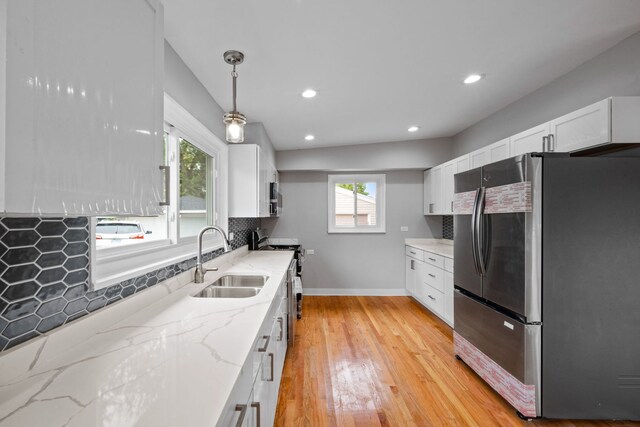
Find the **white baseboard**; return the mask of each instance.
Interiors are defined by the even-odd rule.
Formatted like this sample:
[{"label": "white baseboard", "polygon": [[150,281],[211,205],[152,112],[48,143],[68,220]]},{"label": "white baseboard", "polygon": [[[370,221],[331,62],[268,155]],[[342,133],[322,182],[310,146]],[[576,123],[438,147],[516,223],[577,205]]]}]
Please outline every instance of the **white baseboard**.
[{"label": "white baseboard", "polygon": [[355,289],[333,288],[311,288],[303,287],[303,295],[316,296],[405,296],[409,295],[406,289],[399,289],[395,288],[387,289]]}]

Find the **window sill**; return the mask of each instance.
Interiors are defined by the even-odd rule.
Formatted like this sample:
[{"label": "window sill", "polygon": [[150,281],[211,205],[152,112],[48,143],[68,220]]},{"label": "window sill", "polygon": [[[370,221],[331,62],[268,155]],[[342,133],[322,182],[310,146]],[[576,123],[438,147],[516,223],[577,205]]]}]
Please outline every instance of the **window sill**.
[{"label": "window sill", "polygon": [[[102,250],[96,254],[92,254],[92,267],[91,276],[92,290],[98,290],[121,282],[128,279],[140,276],[155,270],[184,261],[197,255],[197,240],[196,236],[183,239],[179,244],[168,245],[168,241],[151,242],[143,247],[137,246],[133,251],[116,251]],[[219,236],[211,236],[203,241],[203,254],[223,247],[222,240]]]},{"label": "window sill", "polygon": [[373,229],[358,229],[355,228],[351,229],[334,229],[328,230],[328,234],[385,234],[387,230]]}]

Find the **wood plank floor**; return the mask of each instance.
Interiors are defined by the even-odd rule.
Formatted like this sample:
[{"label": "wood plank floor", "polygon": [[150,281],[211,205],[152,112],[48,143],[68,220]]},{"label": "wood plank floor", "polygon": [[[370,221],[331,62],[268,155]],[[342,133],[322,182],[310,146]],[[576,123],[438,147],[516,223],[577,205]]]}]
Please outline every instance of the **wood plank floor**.
[{"label": "wood plank floor", "polygon": [[451,328],[409,297],[323,297],[305,296],[302,317],[297,323],[295,346],[288,350],[279,397],[275,425],[280,426],[575,426],[636,426],[640,423],[564,421],[537,420],[527,423],[518,418],[513,408],[487,385],[469,367],[454,358]]}]

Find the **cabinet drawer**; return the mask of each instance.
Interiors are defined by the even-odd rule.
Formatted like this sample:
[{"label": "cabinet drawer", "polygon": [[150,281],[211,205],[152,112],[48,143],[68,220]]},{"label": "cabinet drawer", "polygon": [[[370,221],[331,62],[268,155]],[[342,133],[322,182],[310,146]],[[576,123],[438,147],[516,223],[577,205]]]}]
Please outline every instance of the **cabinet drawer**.
[{"label": "cabinet drawer", "polygon": [[428,308],[439,316],[443,316],[444,308],[443,293],[432,287],[426,284],[422,284],[423,288],[421,293],[423,301]]},{"label": "cabinet drawer", "polygon": [[454,264],[454,260],[451,258],[444,258],[444,269],[449,272],[453,273]]},{"label": "cabinet drawer", "polygon": [[406,255],[418,260],[422,261],[423,259],[423,251],[410,246],[405,246],[405,251]]},{"label": "cabinet drawer", "polygon": [[435,254],[430,252],[425,252],[423,256],[423,260],[427,263],[437,267],[441,269],[444,269],[444,257]]},{"label": "cabinet drawer", "polygon": [[443,292],[443,279],[444,271],[441,269],[429,264],[424,263],[421,278],[424,283],[436,289],[441,292]]}]

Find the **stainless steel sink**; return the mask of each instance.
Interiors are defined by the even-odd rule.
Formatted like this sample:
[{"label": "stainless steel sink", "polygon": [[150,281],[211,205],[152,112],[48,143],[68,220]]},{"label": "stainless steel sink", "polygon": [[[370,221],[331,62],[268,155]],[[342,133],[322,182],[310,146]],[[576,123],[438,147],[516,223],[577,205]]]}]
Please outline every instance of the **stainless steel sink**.
[{"label": "stainless steel sink", "polygon": [[246,298],[251,297],[256,295],[260,292],[261,288],[249,287],[222,287],[210,285],[194,296],[194,297],[205,298]]},{"label": "stainless steel sink", "polygon": [[245,298],[254,296],[258,294],[268,279],[268,276],[254,275],[226,275],[221,277],[198,293],[193,297],[206,298]]},{"label": "stainless steel sink", "polygon": [[263,287],[267,280],[268,280],[268,276],[258,275],[225,275],[213,282],[211,286],[226,287],[243,287],[259,288]]}]

